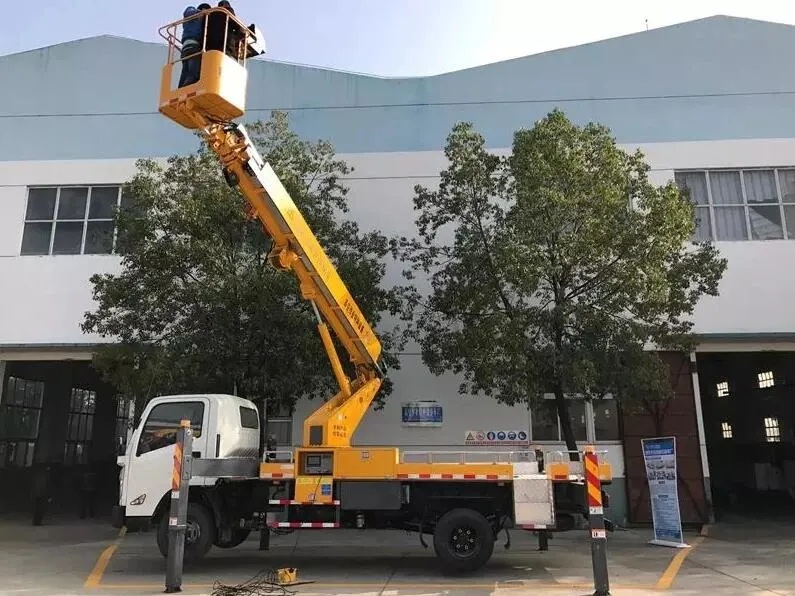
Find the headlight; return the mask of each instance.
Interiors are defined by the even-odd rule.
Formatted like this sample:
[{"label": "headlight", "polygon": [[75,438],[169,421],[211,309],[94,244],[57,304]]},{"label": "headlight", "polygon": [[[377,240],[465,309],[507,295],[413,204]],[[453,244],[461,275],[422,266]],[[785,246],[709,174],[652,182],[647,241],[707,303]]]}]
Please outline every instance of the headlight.
[{"label": "headlight", "polygon": [[134,499],[130,502],[130,505],[135,506],[137,506],[143,504],[146,498],[146,494],[142,494]]}]

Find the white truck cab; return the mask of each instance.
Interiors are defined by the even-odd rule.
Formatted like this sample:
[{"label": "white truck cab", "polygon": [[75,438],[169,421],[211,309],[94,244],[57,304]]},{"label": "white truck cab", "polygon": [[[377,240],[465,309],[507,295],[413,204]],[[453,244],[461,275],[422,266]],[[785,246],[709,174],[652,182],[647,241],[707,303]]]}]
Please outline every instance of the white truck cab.
[{"label": "white truck cab", "polygon": [[[147,404],[123,456],[119,456],[117,462],[120,467],[120,491],[119,504],[114,510],[114,525],[147,525],[167,505],[170,492],[176,434],[182,419],[190,419],[193,433],[192,458],[228,459],[233,458],[258,458],[260,441],[259,413],[251,401],[227,394],[188,394],[156,397]],[[218,482],[216,477],[192,476],[190,484],[204,486]]]}]

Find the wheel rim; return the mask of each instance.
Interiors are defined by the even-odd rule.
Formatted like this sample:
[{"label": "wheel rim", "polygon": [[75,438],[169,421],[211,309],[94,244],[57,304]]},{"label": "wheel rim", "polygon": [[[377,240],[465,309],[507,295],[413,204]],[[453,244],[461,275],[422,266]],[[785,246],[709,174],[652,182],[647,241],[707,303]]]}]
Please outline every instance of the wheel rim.
[{"label": "wheel rim", "polygon": [[201,529],[199,524],[194,520],[188,519],[186,523],[186,529],[185,540],[186,544],[193,544],[200,538],[201,534]]},{"label": "wheel rim", "polygon": [[450,544],[453,554],[460,558],[468,558],[474,555],[480,547],[480,540],[477,533],[474,528],[467,526],[461,526],[454,529],[450,538]]}]

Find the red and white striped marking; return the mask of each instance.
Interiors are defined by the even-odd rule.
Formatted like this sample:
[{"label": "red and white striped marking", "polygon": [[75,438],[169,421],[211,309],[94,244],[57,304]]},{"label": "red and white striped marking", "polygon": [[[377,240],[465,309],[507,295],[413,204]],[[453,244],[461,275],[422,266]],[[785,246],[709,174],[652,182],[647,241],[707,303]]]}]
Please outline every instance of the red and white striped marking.
[{"label": "red and white striped marking", "polygon": [[260,478],[266,479],[264,478],[273,479],[294,479],[294,475],[291,473],[272,473],[264,472],[260,474]]},{"label": "red and white striped marking", "polygon": [[333,522],[269,522],[268,526],[272,528],[314,528],[312,529],[321,528],[339,528],[339,523]]},{"label": "red and white striped marking", "polygon": [[496,474],[463,474],[441,473],[420,473],[418,474],[398,474],[396,478],[401,479],[434,480],[487,480],[491,481],[506,480],[512,480],[512,475]]},{"label": "red and white striped marking", "polygon": [[526,530],[533,530],[548,529],[548,526],[544,524],[524,524],[519,526],[519,528]]},{"label": "red and white striped marking", "polygon": [[316,505],[324,505],[335,506],[340,504],[340,500],[334,500],[330,502],[299,501],[298,500],[282,499],[277,499],[273,500],[269,500],[269,504],[274,505],[301,505],[305,506]]}]

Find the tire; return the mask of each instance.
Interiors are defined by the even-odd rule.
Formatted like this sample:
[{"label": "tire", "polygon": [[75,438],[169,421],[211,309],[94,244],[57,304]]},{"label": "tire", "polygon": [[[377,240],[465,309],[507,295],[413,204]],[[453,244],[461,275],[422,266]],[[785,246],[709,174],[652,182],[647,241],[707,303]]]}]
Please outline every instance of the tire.
[{"label": "tire", "polygon": [[494,547],[494,533],[492,527],[483,515],[474,510],[461,508],[452,510],[443,515],[436,525],[433,538],[434,548],[437,556],[441,561],[446,571],[457,573],[463,573],[475,571],[484,565],[491,557]]},{"label": "tire", "polygon": [[[216,539],[216,530],[213,518],[208,509],[199,503],[188,503],[186,536],[183,560],[187,563],[200,560],[208,553]],[[157,532],[157,546],[164,557],[168,557],[168,510],[160,519]]]},{"label": "tire", "polygon": [[250,534],[250,530],[246,529],[238,529],[236,528],[231,530],[231,538],[227,541],[222,541],[218,536],[213,544],[218,548],[227,549],[233,548],[240,545],[247,539]]}]

